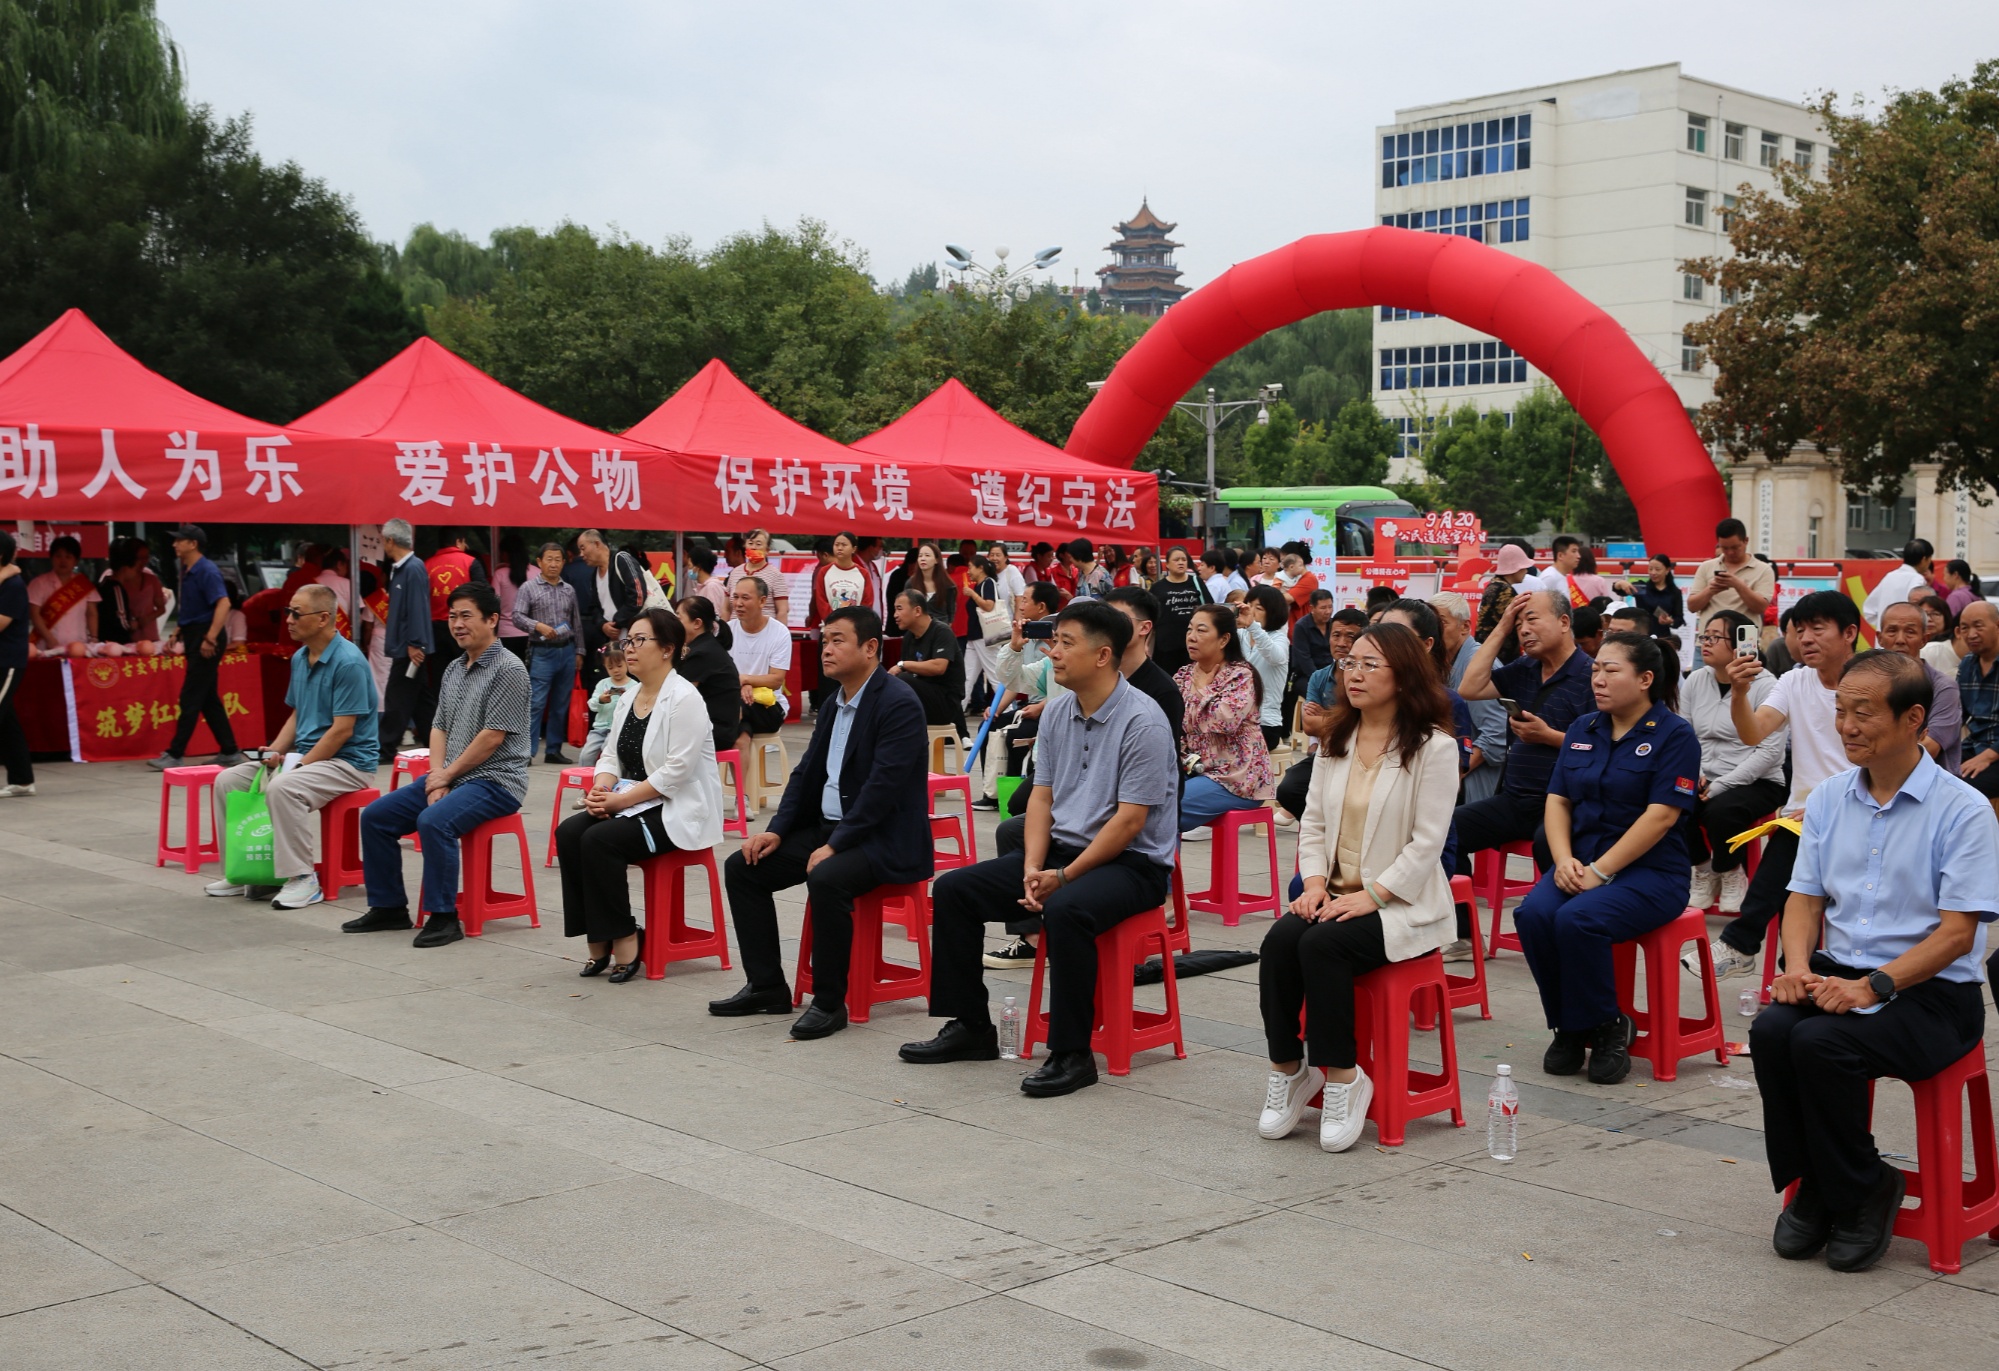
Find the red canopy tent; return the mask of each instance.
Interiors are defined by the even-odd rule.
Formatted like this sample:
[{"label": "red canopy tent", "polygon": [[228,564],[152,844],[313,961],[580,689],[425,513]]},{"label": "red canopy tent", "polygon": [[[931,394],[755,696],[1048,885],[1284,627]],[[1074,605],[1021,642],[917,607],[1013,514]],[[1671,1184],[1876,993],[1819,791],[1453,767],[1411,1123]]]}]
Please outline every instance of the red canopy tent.
[{"label": "red canopy tent", "polygon": [[826,533],[862,528],[890,536],[979,536],[1034,539],[1130,531],[1133,537],[1153,535],[1157,516],[1156,482],[1149,475],[1095,472],[1010,426],[953,380],[892,425],[849,449],[777,412],[716,359],[626,435],[671,451],[681,480],[675,489],[674,522],[678,527],[719,529],[760,523],[787,532]]},{"label": "red canopy tent", "polygon": [[852,445],[855,451],[948,472],[952,489],[969,494],[969,514],[979,533],[1031,542],[1078,535],[1101,541],[1155,541],[1158,528],[1158,479],[1150,472],[1122,471],[1107,475],[1012,425],[954,377],[891,424]]},{"label": "red canopy tent", "polygon": [[415,522],[518,526],[581,525],[621,528],[656,528],[671,522],[670,469],[666,453],[560,415],[503,385],[432,340],[424,337],[342,393],[295,421],[294,431],[368,441],[387,470],[371,471],[351,512],[338,517],[354,522],[376,522],[399,515]]},{"label": "red canopy tent", "polygon": [[205,400],[147,368],[121,349],[79,310],[71,309],[0,364],[0,518],[91,521],[181,519],[210,522],[348,521],[327,503],[365,468],[366,447],[252,419]]}]

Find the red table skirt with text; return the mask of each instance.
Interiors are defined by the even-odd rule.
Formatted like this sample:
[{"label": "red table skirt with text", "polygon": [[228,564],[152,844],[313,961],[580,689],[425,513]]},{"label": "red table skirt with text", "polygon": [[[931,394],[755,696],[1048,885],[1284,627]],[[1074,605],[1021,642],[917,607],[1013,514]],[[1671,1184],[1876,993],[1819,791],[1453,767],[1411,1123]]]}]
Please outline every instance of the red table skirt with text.
[{"label": "red table skirt with text", "polygon": [[[38,658],[28,663],[16,705],[32,754],[67,755],[74,761],[146,760],[164,753],[177,725],[185,662],[179,654],[92,659]],[[289,657],[238,646],[227,651],[218,674],[219,688],[240,748],[267,743],[286,713],[283,701],[290,674]],[[199,758],[218,751],[207,725],[198,724],[187,754]],[[276,709],[276,721],[267,716],[267,704]]]}]

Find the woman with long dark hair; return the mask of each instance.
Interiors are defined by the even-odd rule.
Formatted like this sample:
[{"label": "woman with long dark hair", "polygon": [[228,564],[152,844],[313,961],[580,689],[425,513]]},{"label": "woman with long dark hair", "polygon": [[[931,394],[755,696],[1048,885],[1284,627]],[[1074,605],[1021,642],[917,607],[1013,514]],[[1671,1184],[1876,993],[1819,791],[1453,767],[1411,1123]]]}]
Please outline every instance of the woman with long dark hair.
[{"label": "woman with long dark hair", "polygon": [[1684,625],[1684,598],[1674,576],[1672,559],[1664,553],[1655,553],[1650,557],[1646,578],[1630,585],[1629,593],[1633,596],[1637,606],[1649,615],[1653,626],[1650,631],[1653,637],[1666,638]]},{"label": "woman with long dark hair", "polygon": [[1182,761],[1189,773],[1180,801],[1180,832],[1203,828],[1228,810],[1259,808],[1275,795],[1274,777],[1260,724],[1262,684],[1247,661],[1233,605],[1204,605],[1195,611],[1184,638],[1190,662],[1174,674],[1184,700],[1183,737],[1188,756]]},{"label": "woman with long dark hair", "polygon": [[[1382,966],[1438,952],[1455,937],[1454,911],[1442,855],[1458,787],[1458,751],[1444,687],[1431,654],[1412,630],[1397,622],[1366,629],[1353,645],[1316,761],[1299,833],[1298,858],[1304,889],[1263,940],[1259,970],[1260,1000],[1271,1066],[1258,1132],[1274,1140],[1293,1132],[1310,1098],[1324,1088],[1319,1142],[1326,1151],[1344,1151],[1359,1138],[1372,1096],[1372,1083],[1356,1061],[1354,989],[1355,978]],[[1305,1044],[1300,1041],[1300,1007],[1305,1011]]]},{"label": "woman with long dark hair", "polygon": [[508,533],[502,537],[498,545],[498,558],[492,574],[492,584],[502,603],[499,636],[502,645],[526,663],[534,641],[528,632],[513,621],[513,610],[521,587],[529,577],[531,565],[524,539],[517,533]]},{"label": "woman with long dark hair", "polygon": [[1701,773],[1700,743],[1692,727],[1675,712],[1678,676],[1653,637],[1621,631],[1605,638],[1592,665],[1591,684],[1597,711],[1583,715],[1568,728],[1548,786],[1543,826],[1553,862],[1516,911],[1516,927],[1554,1036],[1542,1066],[1549,1075],[1575,1075],[1588,1055],[1588,1079],[1598,1085],[1616,1085],[1628,1072],[1633,1023],[1620,1009],[1613,973],[1613,947],[1671,922],[1688,906],[1691,866],[1688,836]]},{"label": "woman with long dark hair", "polygon": [[717,753],[735,748],[741,732],[741,686],[737,667],[728,650],[730,627],[719,619],[712,601],[703,592],[682,597],[676,611],[685,632],[685,644],[676,667],[677,673],[698,690],[705,704],[712,723]]},{"label": "woman with long dark hair", "polygon": [[947,624],[953,622],[958,596],[957,588],[952,581],[938,545],[926,539],[913,548],[910,573],[902,589],[919,591],[928,599],[930,616]]},{"label": "woman with long dark hair", "polygon": [[1260,687],[1259,723],[1267,748],[1275,748],[1290,732],[1283,711],[1285,688],[1290,668],[1289,605],[1284,592],[1270,584],[1252,584],[1244,601],[1234,606],[1243,639],[1245,657],[1258,675]]},{"label": "woman with long dark hair", "polygon": [[1954,679],[1962,655],[1956,642],[1956,629],[1959,616],[1945,598],[1932,594],[1927,594],[1915,601],[1923,613],[1926,639],[1920,654],[1921,660],[1943,675]]}]

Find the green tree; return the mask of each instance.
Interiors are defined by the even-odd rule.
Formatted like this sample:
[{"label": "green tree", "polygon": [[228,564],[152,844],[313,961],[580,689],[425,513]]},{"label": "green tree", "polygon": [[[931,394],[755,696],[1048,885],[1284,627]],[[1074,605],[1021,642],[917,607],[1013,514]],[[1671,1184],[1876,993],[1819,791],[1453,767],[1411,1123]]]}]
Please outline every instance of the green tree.
[{"label": "green tree", "polygon": [[1595,435],[1565,398],[1544,382],[1521,399],[1510,417],[1498,410],[1481,414],[1469,404],[1439,419],[1422,455],[1439,507],[1478,511],[1489,532],[1530,535],[1544,524],[1601,539],[1635,537],[1639,532],[1636,511]]},{"label": "green tree", "polygon": [[1271,405],[1268,425],[1251,424],[1241,435],[1241,463],[1237,478],[1259,485],[1375,485],[1386,478],[1389,461],[1397,449],[1398,434],[1366,397],[1347,401],[1330,422],[1303,423],[1288,400]]},{"label": "green tree", "polygon": [[0,179],[12,197],[33,194],[41,172],[78,173],[94,155],[139,140],[163,138],[179,130],[187,117],[180,56],[157,20],[153,0],[0,0]]},{"label": "green tree", "polygon": [[1834,149],[1824,180],[1790,166],[1780,169],[1780,196],[1744,191],[1729,228],[1733,257],[1689,261],[1684,268],[1720,285],[1728,306],[1691,332],[1719,369],[1715,398],[1701,413],[1703,432],[1738,457],[1761,451],[1777,461],[1805,442],[1837,455],[1850,487],[1895,494],[1913,463],[1937,460],[1942,482],[1981,491],[1999,480],[1999,110],[1999,60],[1979,62],[1971,79],[1891,96],[1876,114],[1842,113],[1828,94],[1817,111]]},{"label": "green tree", "polygon": [[1349,402],[1371,395],[1372,323],[1367,308],[1319,313],[1264,335],[1214,366],[1193,398],[1212,386],[1221,400],[1253,397],[1262,386],[1275,382],[1283,386],[1283,396],[1303,423],[1328,425]]}]

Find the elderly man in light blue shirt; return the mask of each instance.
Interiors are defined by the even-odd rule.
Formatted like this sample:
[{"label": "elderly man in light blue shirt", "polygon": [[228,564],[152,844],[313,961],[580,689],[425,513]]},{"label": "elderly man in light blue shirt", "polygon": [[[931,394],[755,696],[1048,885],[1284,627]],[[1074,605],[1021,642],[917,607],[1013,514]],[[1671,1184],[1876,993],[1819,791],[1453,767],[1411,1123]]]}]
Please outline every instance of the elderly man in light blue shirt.
[{"label": "elderly man in light blue shirt", "polygon": [[1772,1245],[1787,1259],[1807,1258],[1824,1248],[1828,1265],[1838,1271],[1864,1271],[1885,1253],[1905,1190],[1904,1173],[1880,1159],[1869,1129],[1871,1079],[1925,1080],[1981,1046],[1984,1014],[1980,963],[1989,923],[1999,918],[1999,821],[1981,794],[1937,765],[1921,746],[1933,688],[1921,662],[1900,654],[1874,651],[1849,660],[1836,688],[1836,725],[1853,770],[1835,774],[1809,796],[1782,925],[1785,971],[1772,985],[1773,1002],[1751,1029],[1752,1060],[1764,1107],[1766,1143],[1775,1188],[1800,1187],[1777,1223]]}]

